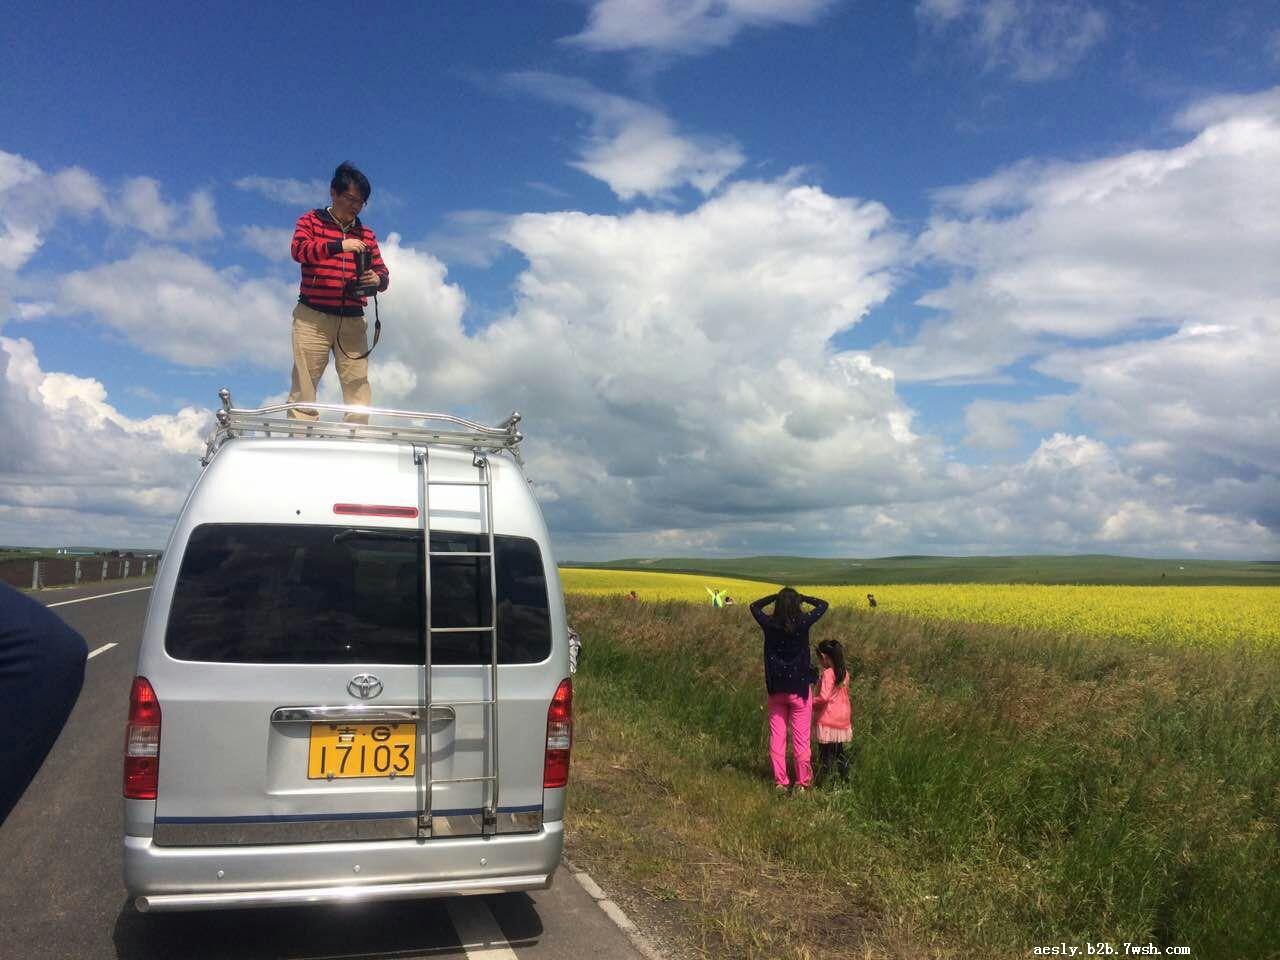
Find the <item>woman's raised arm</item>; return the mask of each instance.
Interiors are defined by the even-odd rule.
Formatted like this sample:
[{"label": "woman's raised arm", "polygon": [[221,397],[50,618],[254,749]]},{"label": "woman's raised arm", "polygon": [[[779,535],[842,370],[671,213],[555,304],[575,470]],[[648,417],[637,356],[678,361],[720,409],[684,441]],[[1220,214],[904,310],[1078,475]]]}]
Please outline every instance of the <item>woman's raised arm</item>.
[{"label": "woman's raised arm", "polygon": [[764,608],[777,599],[777,593],[755,600],[751,603],[749,608],[756,621],[762,625],[764,625],[768,619],[763,612]]},{"label": "woman's raised arm", "polygon": [[829,606],[828,602],[820,598],[805,596],[801,596],[800,600],[804,603],[811,605],[814,609],[808,614],[806,619],[810,623],[815,622],[824,615]]}]

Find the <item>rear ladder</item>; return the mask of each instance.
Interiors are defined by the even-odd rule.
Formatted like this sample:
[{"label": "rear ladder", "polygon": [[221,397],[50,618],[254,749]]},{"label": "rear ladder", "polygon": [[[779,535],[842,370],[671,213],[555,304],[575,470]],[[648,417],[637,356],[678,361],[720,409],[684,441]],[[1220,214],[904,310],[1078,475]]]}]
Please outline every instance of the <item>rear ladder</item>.
[{"label": "rear ladder", "polygon": [[[498,651],[496,579],[496,557],[493,508],[492,472],[487,452],[478,447],[473,448],[473,464],[480,472],[479,480],[434,480],[430,478],[430,455],[428,446],[414,446],[414,456],[420,472],[423,507],[425,613],[426,619],[425,665],[425,715],[434,720],[436,707],[481,706],[485,708],[487,725],[486,758],[488,773],[478,777],[434,778],[431,738],[431,722],[427,724],[425,801],[418,818],[418,837],[423,838],[432,836],[433,812],[433,787],[438,784],[480,782],[485,785],[482,809],[482,835],[488,836],[496,834],[499,796],[498,753]],[[484,491],[484,525],[487,529],[488,550],[467,552],[449,551],[443,554],[452,557],[488,558],[491,620],[488,626],[466,627],[436,627],[432,621],[431,559],[434,555],[431,550],[431,488],[441,486],[474,487]],[[433,699],[431,678],[433,637],[439,632],[460,633],[489,633],[491,658],[487,666],[488,696],[478,700],[437,701]]]}]

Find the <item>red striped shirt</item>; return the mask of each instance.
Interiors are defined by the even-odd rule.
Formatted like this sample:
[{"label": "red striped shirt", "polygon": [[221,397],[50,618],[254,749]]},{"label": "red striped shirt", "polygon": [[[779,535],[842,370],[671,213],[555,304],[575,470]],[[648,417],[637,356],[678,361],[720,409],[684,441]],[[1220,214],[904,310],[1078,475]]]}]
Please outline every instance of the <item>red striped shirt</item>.
[{"label": "red striped shirt", "polygon": [[375,234],[356,217],[350,227],[344,230],[326,209],[315,209],[301,216],[297,222],[291,246],[292,258],[301,265],[301,281],[299,302],[325,313],[348,316],[362,316],[367,298],[344,296],[344,285],[356,276],[355,255],[341,250],[343,239],[350,238],[363,240],[372,255],[372,270],[380,276],[379,292],[389,287],[389,272],[381,256]]}]

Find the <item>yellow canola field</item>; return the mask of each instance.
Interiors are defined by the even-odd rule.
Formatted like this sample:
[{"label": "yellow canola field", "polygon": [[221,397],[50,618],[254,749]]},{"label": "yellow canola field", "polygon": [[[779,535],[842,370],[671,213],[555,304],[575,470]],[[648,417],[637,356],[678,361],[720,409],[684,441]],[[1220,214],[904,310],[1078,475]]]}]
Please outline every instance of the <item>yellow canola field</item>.
[{"label": "yellow canola field", "polygon": [[[1259,646],[1280,646],[1280,587],[1170,587],[983,584],[884,584],[801,587],[797,589],[826,599],[834,605],[868,609],[867,593],[875,594],[878,613],[901,614],[929,619],[973,622],[1107,638],[1112,637],[1142,642],[1157,641],[1195,645],[1244,643]],[[625,594],[633,588],[643,600],[670,599],[710,604],[706,588],[725,590],[742,606],[777,589],[761,582],[713,578],[700,575],[564,568],[559,572],[566,593]]]}]

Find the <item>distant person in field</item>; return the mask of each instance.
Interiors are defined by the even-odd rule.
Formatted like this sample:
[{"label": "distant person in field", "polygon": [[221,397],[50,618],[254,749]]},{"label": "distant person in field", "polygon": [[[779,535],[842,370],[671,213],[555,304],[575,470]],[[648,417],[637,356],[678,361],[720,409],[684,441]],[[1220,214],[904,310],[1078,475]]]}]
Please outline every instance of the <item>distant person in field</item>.
[{"label": "distant person in field", "polygon": [[[811,686],[816,676],[810,657],[809,628],[828,610],[828,602],[819,598],[802,596],[789,586],[776,593],[751,602],[750,611],[764,633],[763,658],[767,693],[771,759],[776,789],[783,793],[794,783],[788,774],[786,755],[787,728],[789,723],[796,774],[794,782],[798,791],[805,792],[812,787],[810,735],[812,716]],[[764,609],[771,604],[773,610],[767,614]]]},{"label": "distant person in field", "polygon": [[870,608],[874,608],[877,606],[877,602],[873,594],[867,593],[867,598]]},{"label": "distant person in field", "polygon": [[573,627],[569,626],[567,628],[569,655],[569,668],[571,676],[576,673],[580,661],[582,648],[581,635]]},{"label": "distant person in field", "polygon": [[41,603],[0,582],[0,731],[0,820],[2,824],[40,768],[59,735],[78,698],[82,686],[88,650],[84,639]]},{"label": "distant person in field", "polygon": [[720,608],[724,606],[724,598],[726,594],[726,590],[714,591],[710,588],[705,588],[711,599],[711,603],[713,607]]},{"label": "distant person in field", "polygon": [[[364,309],[368,299],[350,292],[352,280],[385,291],[389,284],[389,270],[384,264],[374,232],[362,223],[358,215],[369,199],[372,188],[366,176],[348,162],[338,166],[331,181],[331,205],[305,212],[297,221],[291,247],[292,258],[301,265],[301,283],[297,307],[293,311],[292,341],[294,361],[289,402],[315,402],[317,386],[333,353],[345,405],[371,405],[367,355],[369,350]],[[315,410],[290,409],[290,418],[316,420],[319,415]],[[347,422],[368,423],[368,415],[347,414]],[[362,273],[357,271],[358,258],[368,255],[369,268]]]},{"label": "distant person in field", "polygon": [[627,599],[630,601],[638,601],[639,599],[638,595],[634,589],[629,592]]},{"label": "distant person in field", "polygon": [[814,715],[819,753],[819,780],[825,782],[834,768],[842,781],[847,781],[849,761],[844,746],[852,741],[850,686],[850,678],[841,644],[835,640],[824,640],[817,646],[821,669],[818,685],[814,695]]}]

